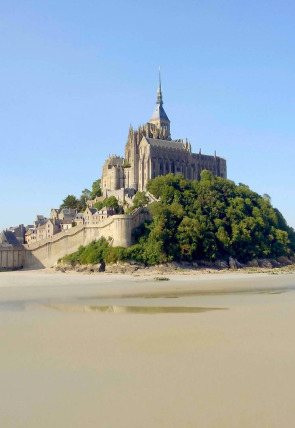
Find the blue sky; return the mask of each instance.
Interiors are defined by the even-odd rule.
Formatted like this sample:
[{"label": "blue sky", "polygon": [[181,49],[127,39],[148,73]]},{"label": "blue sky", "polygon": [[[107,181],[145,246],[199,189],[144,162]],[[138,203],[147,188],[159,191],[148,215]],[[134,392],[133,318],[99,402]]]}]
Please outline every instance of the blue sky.
[{"label": "blue sky", "polygon": [[158,67],[161,63],[164,107],[170,119],[172,138],[189,138],[193,151],[209,154],[216,152],[228,160],[228,177],[238,183],[245,183],[260,194],[266,193],[271,196],[273,205],[280,209],[290,225],[295,227],[295,120],[295,31],[295,3],[291,1],[188,0],[176,1],[171,0],[142,2],[130,0],[120,1],[30,1],[0,0],[0,209],[0,230],[11,225],[32,223],[37,214],[49,215],[50,209],[58,206],[69,193],[79,196],[84,188],[90,188],[93,181],[101,176],[101,167],[108,154],[123,154],[130,122],[136,127],[149,120],[155,106]]}]

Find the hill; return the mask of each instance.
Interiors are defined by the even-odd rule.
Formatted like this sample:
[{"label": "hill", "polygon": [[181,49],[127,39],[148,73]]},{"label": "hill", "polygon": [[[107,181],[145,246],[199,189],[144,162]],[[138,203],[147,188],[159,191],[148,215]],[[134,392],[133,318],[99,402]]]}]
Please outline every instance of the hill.
[{"label": "hill", "polygon": [[151,265],[176,260],[182,261],[227,259],[231,257],[243,262],[258,258],[275,258],[294,254],[295,248],[295,231],[288,226],[283,216],[277,209],[272,207],[269,195],[261,196],[249,189],[247,185],[241,183],[237,185],[232,181],[219,177],[214,177],[210,172],[205,170],[201,174],[201,181],[186,180],[181,176],[172,175],[160,176],[148,182],[147,189],[158,201],[148,205],[153,217],[152,222],[144,224],[136,233],[135,238],[136,244],[127,249],[119,248],[110,248],[107,242],[102,241],[90,244],[91,248],[81,247],[78,252],[70,256],[66,256],[63,260],[90,263],[100,262],[103,258],[107,263],[113,261],[131,259]]}]

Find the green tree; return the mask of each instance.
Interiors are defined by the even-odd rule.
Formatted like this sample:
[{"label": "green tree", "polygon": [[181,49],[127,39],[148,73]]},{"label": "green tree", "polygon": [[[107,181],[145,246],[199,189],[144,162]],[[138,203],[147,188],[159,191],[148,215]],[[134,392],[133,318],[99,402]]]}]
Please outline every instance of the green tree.
[{"label": "green tree", "polygon": [[86,188],[86,189],[83,190],[81,195],[79,199],[79,206],[80,210],[85,210],[87,206],[86,202],[91,199],[91,194],[90,190]]},{"label": "green tree", "polygon": [[60,204],[60,209],[68,208],[69,209],[79,209],[79,200],[73,195],[68,195],[63,201],[61,205]]},{"label": "green tree", "polygon": [[133,205],[135,208],[142,207],[146,206],[149,202],[149,200],[145,193],[146,192],[140,192],[138,191],[133,198]]},{"label": "green tree", "polygon": [[90,199],[93,199],[98,196],[102,196],[101,185],[101,179],[97,179],[99,180],[94,181],[92,185],[92,190],[90,195]]},{"label": "green tree", "polygon": [[104,204],[104,203],[99,201],[97,202],[92,206],[95,208],[99,211],[103,208]]},{"label": "green tree", "polygon": [[[73,259],[69,256],[69,261],[76,259],[91,263],[102,259],[112,261],[127,259],[137,260],[147,264],[153,264],[167,262],[173,260],[188,260],[201,259],[212,260],[232,256],[243,262],[256,258],[269,257],[273,258],[283,255],[290,255],[295,253],[295,232],[286,222],[280,211],[272,207],[270,197],[260,196],[241,183],[237,185],[232,181],[219,177],[215,177],[208,171],[202,171],[200,181],[195,181],[186,180],[181,176],[170,174],[166,176],[160,176],[148,182],[147,189],[160,201],[149,204],[148,208],[152,215],[152,221],[141,226],[134,234],[136,244],[127,249],[110,249],[108,242],[102,241],[98,244],[91,244],[91,248],[79,249]],[[103,205],[113,207],[118,212],[120,207],[116,198],[112,196],[103,201]],[[144,193],[139,191],[136,201],[137,205],[145,204]],[[67,203],[71,208],[76,203]],[[68,195],[70,199],[75,197]]]},{"label": "green tree", "polygon": [[[152,237],[155,232],[161,241],[166,256],[170,258],[172,253],[175,258],[187,259],[198,258],[214,259],[218,257],[227,257],[231,255],[243,261],[256,257],[275,257],[294,252],[295,244],[295,234],[293,229],[288,227],[280,212],[272,207],[270,197],[266,195],[261,196],[250,190],[248,186],[241,183],[237,186],[234,182],[220,177],[214,177],[209,171],[205,170],[201,173],[201,181],[189,181],[180,176],[167,175],[158,177],[148,183],[148,190],[157,198],[162,201],[150,205],[154,218],[149,230]],[[193,224],[192,220],[197,221],[197,225]],[[149,238],[145,238],[147,243]]]},{"label": "green tree", "polygon": [[103,200],[103,206],[107,207],[114,208],[115,212],[119,214],[120,208],[117,198],[115,196],[111,196]]}]

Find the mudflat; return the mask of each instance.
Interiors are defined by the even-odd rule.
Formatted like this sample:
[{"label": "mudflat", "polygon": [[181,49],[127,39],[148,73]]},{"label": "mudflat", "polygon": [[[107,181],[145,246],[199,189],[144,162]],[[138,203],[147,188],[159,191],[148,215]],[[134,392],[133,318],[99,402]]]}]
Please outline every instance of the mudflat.
[{"label": "mudflat", "polygon": [[293,427],[295,414],[294,398],[295,388],[295,274],[228,273],[222,274],[166,275],[170,281],[155,281],[152,276],[135,276],[107,274],[89,275],[56,273],[44,271],[0,273],[0,377],[0,427],[6,427],[139,427]]}]

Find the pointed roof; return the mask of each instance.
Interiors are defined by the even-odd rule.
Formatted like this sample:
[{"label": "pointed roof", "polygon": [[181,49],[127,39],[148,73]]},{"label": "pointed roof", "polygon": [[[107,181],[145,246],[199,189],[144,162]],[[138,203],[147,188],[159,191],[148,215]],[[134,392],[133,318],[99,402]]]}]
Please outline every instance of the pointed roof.
[{"label": "pointed roof", "polygon": [[13,246],[20,245],[20,244],[15,235],[13,232],[6,230],[4,231],[2,231],[0,235],[0,244],[7,245],[15,245]]},{"label": "pointed roof", "polygon": [[169,121],[169,119],[163,107],[163,100],[161,86],[161,80],[160,67],[159,70],[159,84],[157,92],[157,105],[154,111],[150,120],[150,121],[154,120],[158,120],[161,119]]},{"label": "pointed roof", "polygon": [[163,119],[169,121],[169,119],[162,105],[160,104],[158,104],[154,111],[150,120],[150,121],[159,119]]}]

